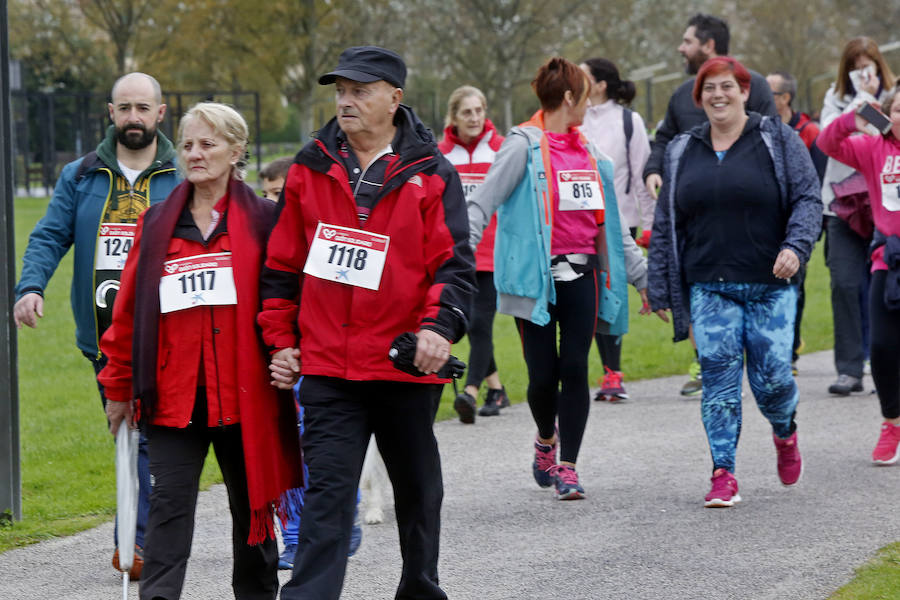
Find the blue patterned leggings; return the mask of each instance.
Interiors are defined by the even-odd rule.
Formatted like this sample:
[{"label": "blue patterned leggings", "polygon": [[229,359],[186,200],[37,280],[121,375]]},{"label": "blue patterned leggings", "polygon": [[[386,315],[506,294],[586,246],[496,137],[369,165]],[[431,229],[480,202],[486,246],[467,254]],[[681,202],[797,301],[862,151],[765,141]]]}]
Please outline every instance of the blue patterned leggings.
[{"label": "blue patterned leggings", "polygon": [[718,282],[692,284],[690,290],[691,316],[701,366],[703,390],[701,411],[713,461],[713,470],[722,468],[735,472],[735,455],[741,428],[741,393],[744,357],[746,353],[749,383],[761,412],[771,423],[774,434],[781,438],[788,438],[796,428],[793,420],[798,398],[797,387],[791,372],[791,357],[797,292],[795,286]]}]

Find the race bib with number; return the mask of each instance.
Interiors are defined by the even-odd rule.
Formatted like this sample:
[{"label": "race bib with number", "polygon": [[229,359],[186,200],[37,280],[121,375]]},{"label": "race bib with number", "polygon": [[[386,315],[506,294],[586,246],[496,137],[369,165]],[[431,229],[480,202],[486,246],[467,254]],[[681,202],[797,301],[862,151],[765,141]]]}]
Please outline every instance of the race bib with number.
[{"label": "race bib with number", "polygon": [[373,290],[378,290],[390,241],[390,237],[361,230],[325,224],[320,222],[317,227],[303,271],[309,275],[326,280]]},{"label": "race bib with number", "polygon": [[164,263],[164,271],[159,283],[160,311],[166,313],[200,306],[215,305],[234,305],[237,301],[232,265],[232,256],[230,252],[222,252],[199,255],[187,258],[170,260]]},{"label": "race bib with number", "polygon": [[95,255],[95,270],[122,270],[134,240],[137,225],[124,223],[103,223],[100,228]]},{"label": "race bib with number", "polygon": [[485,181],[486,174],[482,173],[460,173],[460,177],[464,193],[464,196],[466,200],[470,199],[475,190]]},{"label": "race bib with number", "polygon": [[885,209],[892,212],[900,210],[900,174],[896,173],[890,174],[883,173],[881,176],[881,181],[882,203]]},{"label": "race bib with number", "polygon": [[580,210],[599,210],[605,208],[602,189],[598,172],[593,170],[562,170],[557,172],[557,180],[559,196],[559,210],[563,211]]}]

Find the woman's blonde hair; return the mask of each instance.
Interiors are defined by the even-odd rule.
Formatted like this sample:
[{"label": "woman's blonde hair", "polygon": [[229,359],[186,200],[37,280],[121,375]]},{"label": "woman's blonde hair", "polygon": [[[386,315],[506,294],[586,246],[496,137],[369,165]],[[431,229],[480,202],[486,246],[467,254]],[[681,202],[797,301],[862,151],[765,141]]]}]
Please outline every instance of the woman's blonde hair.
[{"label": "woman's blonde hair", "polygon": [[459,110],[460,105],[464,99],[470,96],[474,96],[479,99],[486,113],[487,105],[486,98],[482,91],[474,86],[464,85],[454,90],[451,94],[448,100],[448,104],[447,113],[445,119],[445,127],[449,126],[453,124],[454,117]]},{"label": "woman's blonde hair", "polygon": [[[213,132],[224,138],[230,146],[240,150],[240,157],[232,172],[232,176],[236,179],[242,181],[246,173],[246,150],[249,138],[249,129],[245,120],[239,112],[229,105],[213,102],[200,102],[189,108],[180,121],[178,132],[178,146],[181,147],[183,142],[185,124],[192,119],[199,118],[212,128]],[[182,172],[186,172],[186,166],[181,152],[178,151],[178,163]]]}]

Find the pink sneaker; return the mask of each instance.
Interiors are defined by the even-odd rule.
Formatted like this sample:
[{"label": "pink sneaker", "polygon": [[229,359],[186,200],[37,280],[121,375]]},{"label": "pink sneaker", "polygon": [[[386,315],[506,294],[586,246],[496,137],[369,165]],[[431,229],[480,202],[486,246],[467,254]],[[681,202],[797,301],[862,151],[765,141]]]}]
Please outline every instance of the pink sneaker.
[{"label": "pink sneaker", "polygon": [[796,431],[787,439],[782,439],[773,434],[773,439],[775,444],[777,455],[777,465],[778,475],[781,481],[784,486],[790,486],[796,484],[802,476],[803,469],[802,458],[797,443],[797,434]]},{"label": "pink sneaker", "polygon": [[741,501],[738,491],[738,484],[733,474],[722,468],[715,470],[711,479],[712,487],[711,491],[705,496],[705,507],[731,507],[735,504]]},{"label": "pink sneaker", "polygon": [[600,383],[600,389],[595,397],[595,400],[602,401],[616,402],[620,400],[627,400],[629,397],[623,385],[623,372],[610,370],[608,367],[604,367],[606,373]]},{"label": "pink sneaker", "polygon": [[881,434],[872,455],[872,459],[875,464],[882,465],[890,465],[896,463],[900,457],[900,426],[896,426],[884,421],[881,427]]}]

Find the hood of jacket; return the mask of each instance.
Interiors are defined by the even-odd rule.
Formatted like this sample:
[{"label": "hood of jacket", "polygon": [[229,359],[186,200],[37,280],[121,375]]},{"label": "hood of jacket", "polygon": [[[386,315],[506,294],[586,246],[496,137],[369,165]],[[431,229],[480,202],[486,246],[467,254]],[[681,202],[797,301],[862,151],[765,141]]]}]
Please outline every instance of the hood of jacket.
[{"label": "hood of jacket", "polygon": [[[85,169],[93,169],[100,168],[101,163],[121,175],[116,152],[117,141],[114,124],[107,128],[105,136],[96,149],[97,164],[91,164],[85,165]],[[176,152],[173,144],[159,128],[157,134],[157,152],[154,160],[141,174],[142,176],[148,172],[174,161],[176,157]]]},{"label": "hood of jacket", "polygon": [[[400,104],[393,123],[397,128],[393,144],[393,151],[399,156],[399,161],[392,171],[402,171],[410,164],[429,158],[436,158],[439,154],[434,136],[408,105]],[[335,161],[338,154],[338,136],[340,129],[336,117],[334,117],[315,134],[315,139],[304,146],[295,157],[295,161],[317,171],[327,172]],[[422,169],[416,169],[408,173],[409,177]]]}]

